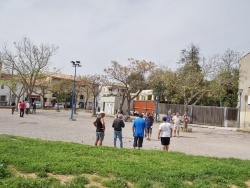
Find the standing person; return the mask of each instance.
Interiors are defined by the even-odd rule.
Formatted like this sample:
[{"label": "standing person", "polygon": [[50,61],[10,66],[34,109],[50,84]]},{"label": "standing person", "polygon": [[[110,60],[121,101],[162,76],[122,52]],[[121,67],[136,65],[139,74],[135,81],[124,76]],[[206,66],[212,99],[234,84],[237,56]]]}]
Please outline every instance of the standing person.
[{"label": "standing person", "polygon": [[23,100],[20,104],[20,117],[23,117],[24,115],[24,110],[26,106],[24,101]]},{"label": "standing person", "polygon": [[116,118],[118,118],[118,115],[121,114],[122,114],[120,110],[117,110],[115,117]]},{"label": "standing person", "polygon": [[19,101],[18,106],[18,111],[20,114],[20,107],[21,101]]},{"label": "standing person", "polygon": [[170,108],[167,114],[169,118],[170,116],[171,118],[172,111]]},{"label": "standing person", "polygon": [[16,105],[14,101],[11,103],[12,113],[13,114],[14,114],[15,108]]},{"label": "standing person", "polygon": [[188,122],[189,120],[186,114],[184,114],[183,123],[184,121],[184,127],[187,131],[188,126]]},{"label": "standing person", "polygon": [[147,113],[147,115],[145,119],[146,123],[146,132],[145,136],[147,140],[151,140],[152,131],[152,127],[154,122],[154,120],[153,116],[149,113]]},{"label": "standing person", "polygon": [[32,113],[36,113],[36,100],[34,100],[32,109]]},{"label": "standing person", "polygon": [[174,127],[173,126],[174,133],[174,137],[177,137],[175,136],[179,137],[179,130],[181,122],[181,119],[178,112],[177,112],[175,116],[173,116],[172,121],[173,119]]},{"label": "standing person", "polygon": [[122,121],[123,115],[121,114],[116,115],[118,116],[113,122],[112,126],[114,129],[114,147],[116,147],[117,136],[119,138],[120,144],[120,148],[123,148],[122,133],[122,128],[126,127],[125,126],[123,119]]},{"label": "standing person", "polygon": [[105,112],[101,111],[100,113],[99,111],[99,115],[95,121],[94,123],[93,121],[93,123],[96,128],[96,139],[94,143],[95,146],[102,146],[102,143],[104,138],[105,124],[104,120]]},{"label": "standing person", "polygon": [[25,104],[26,110],[26,114],[29,114],[30,106],[29,102],[27,101]]},{"label": "standing person", "polygon": [[161,143],[163,147],[164,152],[165,151],[168,151],[170,143],[170,139],[172,136],[172,126],[168,121],[167,123],[167,118],[164,116],[162,119],[163,122],[160,124],[158,134],[158,139],[161,139]]},{"label": "standing person", "polygon": [[134,142],[133,144],[134,150],[137,146],[138,148],[139,150],[142,146],[144,135],[144,131],[146,131],[146,122],[143,118],[143,115],[141,114],[139,114],[139,117],[134,120],[132,129],[134,138]]}]

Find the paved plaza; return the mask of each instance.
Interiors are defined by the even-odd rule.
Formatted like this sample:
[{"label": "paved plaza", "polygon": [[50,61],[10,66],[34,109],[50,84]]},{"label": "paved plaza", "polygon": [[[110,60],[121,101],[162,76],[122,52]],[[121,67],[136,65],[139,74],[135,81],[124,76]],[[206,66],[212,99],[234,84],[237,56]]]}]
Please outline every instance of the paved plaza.
[{"label": "paved plaza", "polygon": [[[75,122],[70,120],[71,111],[62,109],[59,113],[55,110],[48,110],[38,109],[36,114],[32,114],[26,115],[26,113],[22,119],[16,111],[13,116],[10,109],[0,109],[0,134],[4,134],[20,136],[32,138],[38,138],[43,140],[62,141],[93,145],[95,138],[95,128],[92,124],[96,117],[92,117],[92,114],[79,110],[77,115],[74,114]],[[250,160],[250,134],[235,131],[233,128],[219,128],[196,125],[190,125],[189,127],[193,129],[193,133],[185,132],[180,132],[180,138],[175,137],[171,138],[170,148],[169,151],[174,151],[183,152],[187,154],[217,157],[224,157],[228,158],[230,157]],[[151,141],[144,139],[143,145],[143,149],[161,150],[161,144],[157,137],[159,123],[155,123],[153,129],[153,133]],[[103,145],[113,147],[113,134],[112,123],[115,117],[107,116],[105,117],[106,127],[105,136]],[[125,127],[123,130],[124,148],[132,149],[133,142],[132,127],[132,122],[125,122]],[[119,140],[117,140],[117,146],[119,146]]]}]

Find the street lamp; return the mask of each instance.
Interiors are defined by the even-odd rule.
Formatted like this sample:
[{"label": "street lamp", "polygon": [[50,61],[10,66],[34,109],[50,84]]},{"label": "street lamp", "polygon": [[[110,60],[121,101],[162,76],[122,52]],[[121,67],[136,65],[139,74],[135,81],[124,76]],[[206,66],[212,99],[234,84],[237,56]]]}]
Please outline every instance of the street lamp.
[{"label": "street lamp", "polygon": [[97,104],[98,100],[97,102],[97,97],[99,93],[99,89],[100,83],[101,78],[98,76],[94,78],[92,87],[93,95],[94,95],[93,102],[93,107],[92,116],[95,117],[96,115],[96,109],[98,102]]},{"label": "street lamp", "polygon": [[71,109],[71,113],[70,120],[74,121],[77,119],[73,119],[73,110],[74,104],[73,106],[74,102],[75,98],[74,100],[75,94],[75,85],[76,71],[76,67],[81,67],[80,62],[81,61],[74,61],[76,62],[72,61],[71,62],[73,67],[75,67],[74,80],[74,86],[72,92],[72,96]]},{"label": "street lamp", "polygon": [[240,128],[240,118],[241,104],[241,97],[243,90],[244,89],[239,89],[238,92],[239,96],[240,94],[240,99],[238,113],[238,128]]},{"label": "street lamp", "polygon": [[158,107],[160,99],[160,90],[161,84],[160,86],[161,82],[160,80],[158,83],[157,91],[156,102],[156,111],[155,109],[156,115],[156,120],[157,122],[159,117],[158,116]]}]

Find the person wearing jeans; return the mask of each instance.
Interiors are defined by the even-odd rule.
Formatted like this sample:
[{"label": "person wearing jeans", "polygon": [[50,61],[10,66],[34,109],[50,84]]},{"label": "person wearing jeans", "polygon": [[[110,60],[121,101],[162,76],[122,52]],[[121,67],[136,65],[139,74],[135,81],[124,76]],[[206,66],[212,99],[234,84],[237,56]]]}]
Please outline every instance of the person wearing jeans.
[{"label": "person wearing jeans", "polygon": [[119,138],[120,144],[120,148],[123,148],[122,133],[122,128],[126,127],[125,126],[123,119],[123,115],[122,114],[118,114],[116,119],[113,122],[112,126],[114,129],[114,147],[116,147],[117,136]]}]

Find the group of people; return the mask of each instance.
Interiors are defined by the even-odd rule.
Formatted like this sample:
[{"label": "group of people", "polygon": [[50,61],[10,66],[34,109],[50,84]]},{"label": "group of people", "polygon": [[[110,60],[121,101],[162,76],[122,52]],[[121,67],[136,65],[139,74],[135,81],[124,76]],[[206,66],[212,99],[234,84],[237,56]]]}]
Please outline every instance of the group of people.
[{"label": "group of people", "polygon": [[[24,111],[27,114],[31,113],[30,112],[30,107],[31,107],[29,102],[27,101],[25,102],[24,100],[19,102],[17,108],[18,106],[17,111],[19,112],[20,116],[20,117],[24,117]],[[11,109],[13,115],[16,108],[16,103],[13,101],[11,104]],[[35,100],[32,104],[32,113],[36,113],[36,102]]]},{"label": "group of people", "polygon": [[[105,124],[104,118],[105,116],[105,112],[101,111],[100,113],[99,111],[99,115],[93,123],[96,128],[96,139],[94,143],[95,146],[102,146],[103,138],[104,140]],[[119,139],[120,143],[120,148],[123,148],[122,132],[122,128],[126,127],[125,126],[125,124],[123,120],[123,114],[119,111],[118,111],[113,122],[112,126],[114,129],[114,147],[116,147],[117,138]]]},{"label": "group of people", "polygon": [[[162,122],[159,126],[158,133],[158,139],[162,140],[161,141],[163,151],[168,151],[170,143],[170,139],[172,135],[179,137],[179,130],[181,122],[181,118],[178,113],[174,114],[173,112],[162,117]],[[152,128],[154,123],[154,119],[153,114],[148,113],[147,112],[145,118],[144,115],[139,113],[138,117],[133,121],[132,127],[132,131],[134,139],[133,144],[134,149],[138,148],[138,149],[142,148],[143,140],[145,138],[150,141],[152,133]],[[123,148],[122,132],[122,128],[124,128],[125,124],[123,120],[123,114],[118,111],[112,124],[112,126],[114,129],[114,147],[116,147],[117,137],[120,142],[120,148]],[[93,123],[96,128],[96,139],[94,143],[95,146],[101,146],[104,138],[105,126],[105,120],[104,122],[105,113],[101,110],[98,117]]]}]

